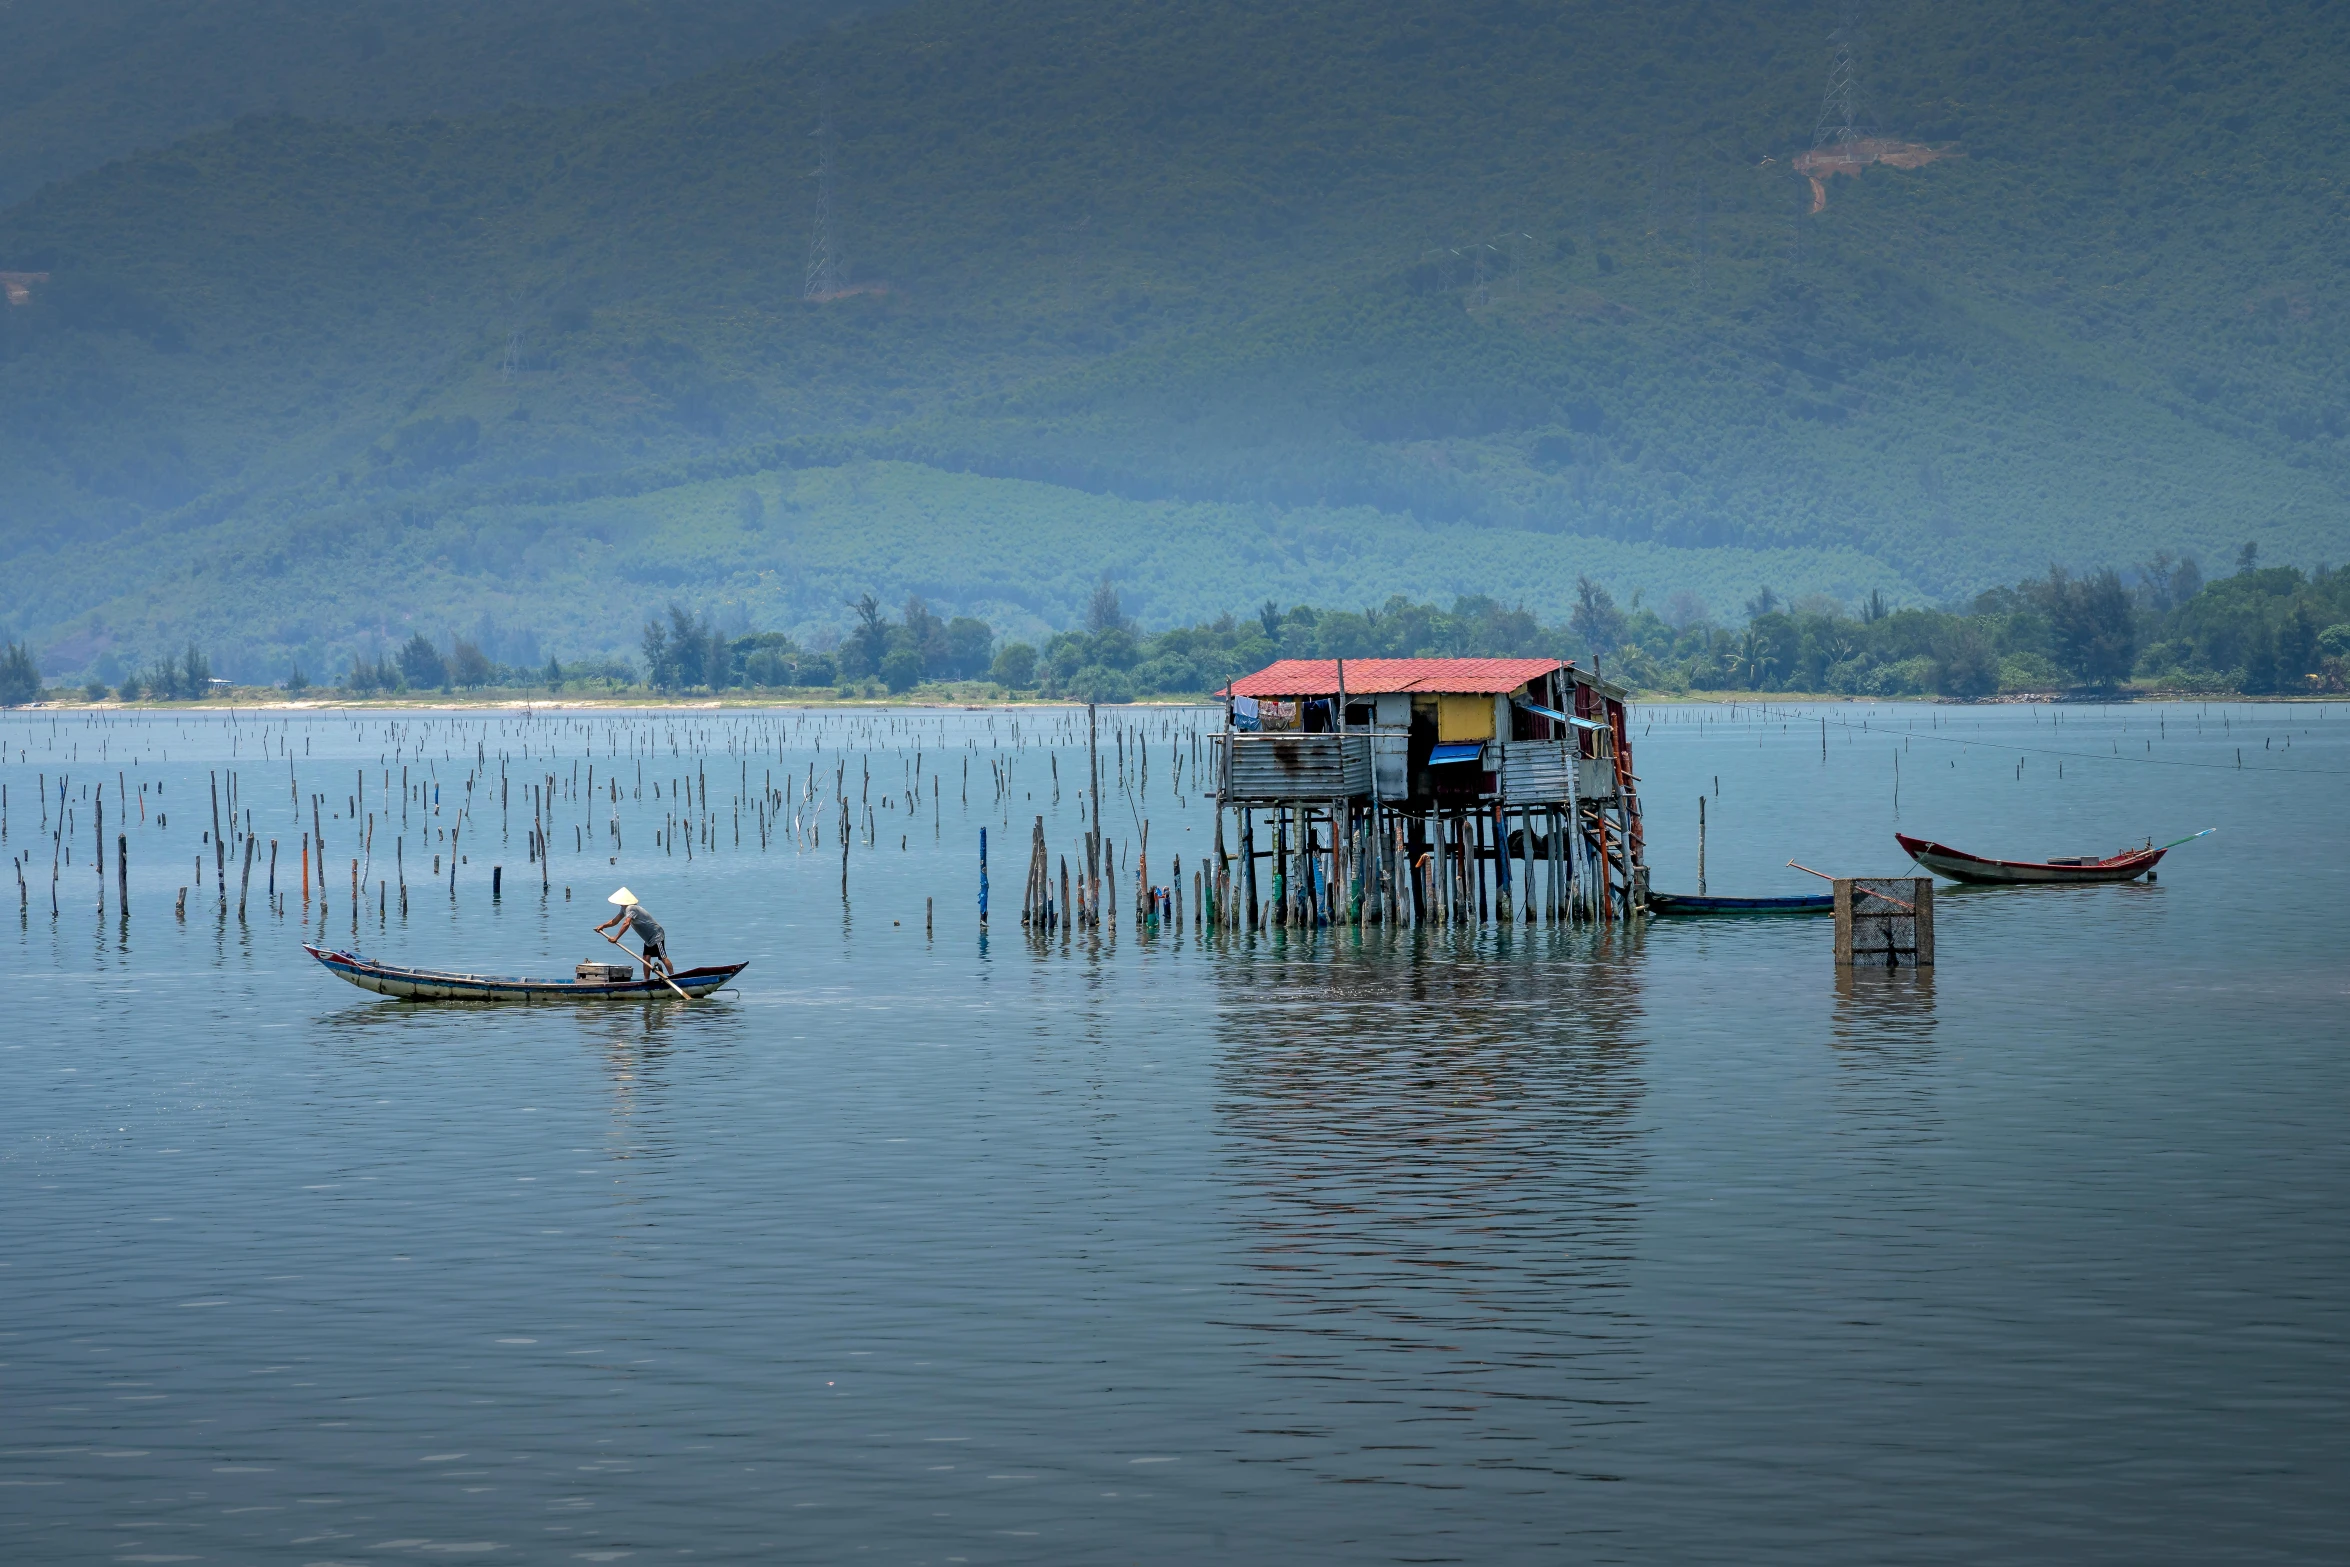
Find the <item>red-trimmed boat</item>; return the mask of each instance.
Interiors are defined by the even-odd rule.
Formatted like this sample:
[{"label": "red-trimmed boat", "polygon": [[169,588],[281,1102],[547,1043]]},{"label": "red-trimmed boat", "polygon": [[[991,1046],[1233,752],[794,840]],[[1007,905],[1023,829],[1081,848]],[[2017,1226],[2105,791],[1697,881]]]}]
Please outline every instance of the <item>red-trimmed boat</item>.
[{"label": "red-trimmed boat", "polygon": [[1897,840],[1914,861],[1935,874],[1963,883],[2007,885],[2026,884],[2073,884],[2123,882],[2150,875],[2170,846],[2128,849],[2108,857],[2069,857],[2037,862],[1997,860],[1966,853],[1932,841],[1897,833]]}]

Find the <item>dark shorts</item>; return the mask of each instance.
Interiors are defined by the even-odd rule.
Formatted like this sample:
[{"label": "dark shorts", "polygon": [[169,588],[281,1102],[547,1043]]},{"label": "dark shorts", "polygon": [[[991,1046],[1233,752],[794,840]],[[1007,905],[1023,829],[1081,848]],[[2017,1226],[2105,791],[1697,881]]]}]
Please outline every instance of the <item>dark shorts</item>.
[{"label": "dark shorts", "polygon": [[643,942],[642,955],[648,962],[656,958],[665,962],[669,961],[662,941],[653,940]]}]

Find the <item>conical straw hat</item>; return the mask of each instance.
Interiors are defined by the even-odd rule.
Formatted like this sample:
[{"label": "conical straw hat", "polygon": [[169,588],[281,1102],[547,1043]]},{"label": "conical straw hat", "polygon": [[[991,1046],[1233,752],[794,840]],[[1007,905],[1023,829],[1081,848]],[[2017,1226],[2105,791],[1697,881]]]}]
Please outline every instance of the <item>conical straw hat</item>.
[{"label": "conical straw hat", "polygon": [[636,905],[640,902],[636,895],[624,886],[609,896],[608,903],[624,907]]}]

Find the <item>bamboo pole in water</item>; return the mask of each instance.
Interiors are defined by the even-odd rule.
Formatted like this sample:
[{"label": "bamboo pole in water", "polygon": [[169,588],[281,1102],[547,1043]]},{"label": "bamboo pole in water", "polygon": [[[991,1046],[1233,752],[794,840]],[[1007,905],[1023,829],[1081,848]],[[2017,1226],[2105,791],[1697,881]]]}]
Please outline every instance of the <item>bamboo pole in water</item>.
[{"label": "bamboo pole in water", "polygon": [[212,838],[216,854],[216,881],[219,887],[220,905],[224,912],[226,907],[225,890],[225,843],[222,837],[219,781],[217,771],[209,775],[211,783]]},{"label": "bamboo pole in water", "polygon": [[1092,818],[1092,827],[1086,847],[1087,904],[1097,928],[1101,915],[1102,893],[1102,824],[1098,746],[1098,707],[1089,701],[1087,708],[1089,776],[1087,802]]}]

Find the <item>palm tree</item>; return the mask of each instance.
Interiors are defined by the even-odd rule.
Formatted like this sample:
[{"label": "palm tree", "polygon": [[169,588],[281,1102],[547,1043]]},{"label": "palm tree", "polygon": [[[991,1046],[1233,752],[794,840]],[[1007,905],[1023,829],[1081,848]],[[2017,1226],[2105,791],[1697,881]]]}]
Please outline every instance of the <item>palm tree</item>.
[{"label": "palm tree", "polygon": [[1744,636],[1733,670],[1749,689],[1758,690],[1762,688],[1762,675],[1765,658],[1762,642],[1757,632],[1749,627]]}]

